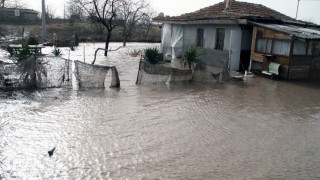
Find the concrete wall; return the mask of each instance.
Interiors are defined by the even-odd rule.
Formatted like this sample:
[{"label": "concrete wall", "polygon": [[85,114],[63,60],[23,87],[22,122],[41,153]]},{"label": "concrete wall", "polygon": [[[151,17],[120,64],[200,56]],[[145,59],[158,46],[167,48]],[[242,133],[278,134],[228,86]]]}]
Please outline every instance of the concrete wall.
[{"label": "concrete wall", "polygon": [[95,65],[84,63],[79,61],[75,61],[75,76],[77,80],[78,84],[80,88],[103,88],[106,86],[105,83],[105,79],[108,72],[110,69],[112,72],[112,78],[111,82],[110,87],[120,87],[120,81],[116,67],[114,67]]}]

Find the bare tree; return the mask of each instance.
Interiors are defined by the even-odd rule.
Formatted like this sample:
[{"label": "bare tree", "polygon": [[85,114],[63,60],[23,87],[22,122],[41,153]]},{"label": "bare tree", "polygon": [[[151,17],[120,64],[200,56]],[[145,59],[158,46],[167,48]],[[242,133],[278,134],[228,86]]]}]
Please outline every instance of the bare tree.
[{"label": "bare tree", "polygon": [[119,8],[122,0],[74,0],[75,5],[76,4],[84,10],[90,17],[90,18],[94,19],[99,23],[100,23],[106,28],[108,33],[107,34],[105,45],[105,56],[107,56],[108,52],[109,44],[111,37],[113,29],[119,24],[117,22],[118,18]]},{"label": "bare tree", "polygon": [[146,33],[145,38],[148,39],[149,34],[152,26],[153,26],[152,18],[156,16],[156,11],[152,10],[154,9],[148,8],[147,7],[146,14],[141,21],[141,25],[146,29]]},{"label": "bare tree", "polygon": [[74,0],[69,0],[67,4],[67,11],[68,9],[67,16],[68,16],[70,20],[78,19],[82,19],[84,15],[82,14],[84,14],[82,10],[78,5],[74,3]]},{"label": "bare tree", "polygon": [[146,1],[142,0],[137,1],[135,0],[123,0],[121,1],[120,12],[121,13],[120,15],[123,20],[123,46],[126,46],[127,39],[130,38],[131,35],[138,22],[142,20],[147,14],[144,12],[149,5],[144,2]]},{"label": "bare tree", "polygon": [[52,7],[50,6],[46,6],[46,19],[48,23],[50,20],[55,18],[55,14],[56,10]]}]

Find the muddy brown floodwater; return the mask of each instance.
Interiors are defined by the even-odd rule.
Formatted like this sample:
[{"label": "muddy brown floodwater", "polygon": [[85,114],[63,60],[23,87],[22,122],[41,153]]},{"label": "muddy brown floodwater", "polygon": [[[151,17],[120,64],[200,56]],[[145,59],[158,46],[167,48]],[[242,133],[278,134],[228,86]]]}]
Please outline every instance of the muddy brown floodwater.
[{"label": "muddy brown floodwater", "polygon": [[[151,46],[159,46],[159,44],[151,44],[129,43],[127,48],[111,53],[107,60],[100,53],[97,64],[109,64],[117,66],[121,82],[121,89],[51,89],[32,92],[15,92],[9,96],[2,95],[0,120],[0,176],[5,179],[185,179],[320,179],[320,81],[298,82],[275,81],[259,77],[248,79],[244,82],[238,81],[206,84],[192,83],[181,83],[161,85],[135,85],[138,67],[139,57],[134,58],[127,55],[128,51]],[[86,46],[86,61],[93,61],[93,49],[104,46],[99,44],[81,44],[77,51],[70,55],[71,58],[82,60],[83,47]],[[53,156],[49,157],[47,152],[56,146]],[[67,49],[64,49],[64,57],[68,56]],[[121,44],[112,43],[112,47],[116,47]]]}]

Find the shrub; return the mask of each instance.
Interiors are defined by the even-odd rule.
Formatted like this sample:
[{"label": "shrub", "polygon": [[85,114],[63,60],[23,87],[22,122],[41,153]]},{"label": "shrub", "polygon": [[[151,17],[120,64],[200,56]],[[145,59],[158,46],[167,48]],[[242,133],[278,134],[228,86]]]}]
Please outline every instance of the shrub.
[{"label": "shrub", "polygon": [[161,61],[163,61],[163,54],[159,52],[161,51],[158,50],[158,48],[148,48],[144,50],[144,60],[152,64],[156,64],[160,62]]},{"label": "shrub", "polygon": [[56,48],[55,46],[54,49],[52,52],[55,56],[59,56],[62,55],[62,51],[61,50]]},{"label": "shrub", "polygon": [[13,48],[8,45],[5,47],[5,49],[10,55],[11,58],[13,55],[13,50],[14,52]]},{"label": "shrub", "polygon": [[31,50],[30,52],[30,47],[26,44],[22,44],[22,49],[18,51],[18,54],[16,55],[18,63],[19,62],[23,60],[28,59],[32,54]]},{"label": "shrub", "polygon": [[190,66],[194,63],[199,63],[201,60],[199,58],[201,55],[200,49],[194,45],[192,45],[190,49],[188,49],[183,55],[183,59],[182,57],[181,63],[185,66],[189,65],[187,66],[190,68],[192,67]]},{"label": "shrub", "polygon": [[42,60],[33,55],[34,56],[30,56],[26,59],[19,61],[17,61],[16,65],[18,66],[17,70],[20,74],[20,78],[27,86],[28,84],[28,88],[39,88],[42,83],[42,79],[45,77],[47,77],[47,72],[45,66],[43,65],[47,63]]},{"label": "shrub", "polygon": [[29,36],[27,40],[27,45],[38,45],[39,44],[38,40],[34,37],[33,36]]},{"label": "shrub", "polygon": [[72,41],[69,45],[71,51],[75,51],[76,50],[75,45]]}]

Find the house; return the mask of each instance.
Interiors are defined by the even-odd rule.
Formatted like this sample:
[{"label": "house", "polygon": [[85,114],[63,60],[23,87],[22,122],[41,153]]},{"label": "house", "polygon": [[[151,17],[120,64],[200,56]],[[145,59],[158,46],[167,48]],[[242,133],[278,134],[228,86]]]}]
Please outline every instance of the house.
[{"label": "house", "polygon": [[165,16],[160,16],[153,19],[154,21],[162,23],[162,39],[161,44],[162,52],[166,55],[170,55],[174,58],[180,58],[184,52],[194,44],[203,49],[203,54],[202,61],[206,64],[216,66],[220,66],[223,61],[228,60],[230,70],[235,71],[253,70],[260,71],[267,70],[270,62],[280,63],[280,77],[287,79],[316,78],[320,78],[320,56],[319,51],[320,35],[320,31],[313,28],[319,28],[318,25],[297,20],[262,5],[231,0],[225,0],[225,1],[199,10],[195,12],[189,13],[174,17]]},{"label": "house", "polygon": [[0,8],[0,22],[19,23],[34,23],[38,21],[38,12],[30,9],[26,9],[8,8]]}]

